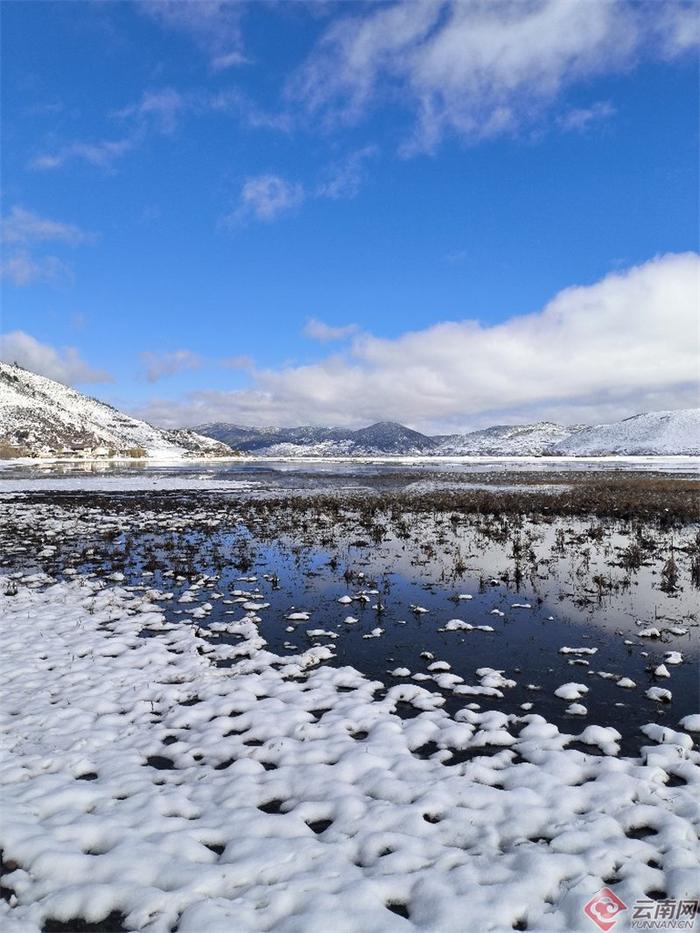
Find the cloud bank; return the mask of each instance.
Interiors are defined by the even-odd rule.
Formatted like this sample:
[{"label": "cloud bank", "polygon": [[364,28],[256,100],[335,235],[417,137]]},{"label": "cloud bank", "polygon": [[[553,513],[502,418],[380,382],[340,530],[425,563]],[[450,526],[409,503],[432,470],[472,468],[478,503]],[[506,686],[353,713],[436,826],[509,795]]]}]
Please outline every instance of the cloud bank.
[{"label": "cloud bank", "polygon": [[138,413],[165,425],[193,424],[216,420],[247,424],[329,424],[355,426],[390,418],[424,430],[454,430],[500,421],[524,421],[545,418],[567,422],[611,420],[647,409],[690,407],[698,404],[698,301],[700,297],[700,256],[694,253],[664,255],[622,272],[612,273],[593,285],[571,287],[559,292],[542,310],[487,327],[474,320],[448,321],[389,340],[369,334],[356,334],[346,351],[330,355],[311,365],[252,371],[250,387],[232,392],[199,391],[176,403],[154,400]]}]

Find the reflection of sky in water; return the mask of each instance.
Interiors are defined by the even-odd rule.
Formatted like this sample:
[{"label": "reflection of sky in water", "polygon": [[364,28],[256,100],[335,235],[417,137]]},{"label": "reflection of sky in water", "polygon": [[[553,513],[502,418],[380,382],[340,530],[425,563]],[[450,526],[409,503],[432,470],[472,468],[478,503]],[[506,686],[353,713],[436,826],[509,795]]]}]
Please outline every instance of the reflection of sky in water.
[{"label": "reflection of sky in water", "polygon": [[[251,538],[256,554],[253,568],[257,583],[239,582],[240,572],[228,568],[218,585],[224,593],[228,586],[260,591],[271,607],[261,611],[261,632],[273,650],[286,653],[285,642],[302,649],[313,643],[333,644],[338,665],[349,664],[386,683],[396,682],[386,673],[399,666],[426,673],[428,661],[419,656],[426,649],[449,664],[469,684],[479,684],[474,671],[483,665],[505,670],[519,684],[500,699],[446,696],[453,711],[474,700],[484,707],[523,713],[518,704],[527,702],[566,731],[578,732],[588,723],[615,725],[626,737],[628,750],[636,746],[638,726],[656,720],[673,727],[682,715],[700,710],[697,681],[698,641],[696,594],[690,587],[688,564],[679,553],[683,591],[673,597],[659,590],[659,574],[665,555],[630,576],[630,585],[599,597],[592,579],[598,572],[614,581],[623,581],[627,572],[608,563],[618,559],[614,548],[627,545],[630,538],[612,534],[600,543],[570,544],[563,555],[554,550],[556,529],[585,530],[589,525],[570,521],[524,526],[522,531],[535,533],[536,570],[533,575],[525,561],[519,589],[513,582],[512,540],[501,546],[466,528],[446,533],[444,547],[432,556],[420,550],[420,540],[435,541],[435,533],[428,534],[429,517],[411,523],[412,543],[391,537],[378,545],[351,547],[358,534],[344,536],[331,548],[306,548],[290,538],[270,544]],[[340,595],[358,593],[362,583],[346,584],[342,573],[348,566],[381,588],[385,611],[377,614],[375,595],[367,605],[337,603]],[[566,716],[567,703],[553,696],[554,689],[570,680],[588,685],[589,693],[582,701],[590,713],[585,717]],[[689,628],[685,636],[664,633],[662,640],[639,639],[637,619],[662,629],[669,625]],[[669,667],[671,678],[657,681],[648,669],[661,663],[667,650],[682,651],[686,663]],[[240,618],[244,612],[219,600],[204,624]],[[596,655],[586,657],[591,666],[567,663],[572,657],[558,653],[562,646],[598,648]],[[455,617],[475,625],[491,625],[495,632],[437,631]],[[646,689],[654,684],[672,690],[673,704],[663,707],[643,696]],[[632,677],[638,688],[629,691],[591,671]],[[311,620],[286,631],[291,609],[310,611]],[[452,576],[457,547],[468,569],[459,577]],[[340,637],[311,640],[306,633],[316,628],[334,632]],[[279,590],[263,579],[263,573],[279,575]],[[380,638],[362,638],[378,626],[385,630]],[[411,604],[430,610],[424,615],[413,614]],[[351,626],[343,621],[349,614],[359,620]],[[530,603],[531,609],[513,608],[513,603]],[[459,593],[473,595],[471,600],[455,600]],[[335,570],[328,565],[332,556],[339,558]],[[528,690],[526,684],[541,685],[541,691]],[[497,579],[508,570],[510,583]],[[437,689],[432,681],[424,681],[426,689]],[[171,603],[170,611],[189,608]],[[591,549],[585,571],[585,549]]]}]

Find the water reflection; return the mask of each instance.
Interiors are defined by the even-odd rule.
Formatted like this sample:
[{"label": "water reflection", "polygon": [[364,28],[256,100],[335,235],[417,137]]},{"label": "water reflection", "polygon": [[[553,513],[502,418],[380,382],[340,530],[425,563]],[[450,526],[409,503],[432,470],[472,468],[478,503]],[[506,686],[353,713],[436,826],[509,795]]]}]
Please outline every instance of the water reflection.
[{"label": "water reflection", "polygon": [[[271,489],[295,489],[358,488],[379,483],[385,488],[402,488],[421,482],[451,486],[451,478],[471,474],[493,477],[504,475],[504,484],[488,479],[489,488],[513,489],[513,485],[505,480],[505,475],[530,474],[535,475],[597,473],[609,471],[642,473],[659,472],[698,479],[698,457],[662,458],[510,458],[463,458],[456,460],[417,458],[368,459],[347,461],[238,459],[231,461],[193,461],[189,463],[167,464],[145,462],[78,461],[49,463],[0,461],[0,489],[17,489],[16,482],[24,480],[48,488],[47,481],[65,478],[84,478],[87,488],[99,488],[99,478],[144,478],[148,487],[161,485],[165,488],[173,488],[180,483],[184,489],[193,480],[203,489],[208,481],[215,488],[242,481],[264,484]],[[478,481],[471,483],[472,488],[483,488]],[[543,491],[546,486],[538,484],[537,489]]]}]

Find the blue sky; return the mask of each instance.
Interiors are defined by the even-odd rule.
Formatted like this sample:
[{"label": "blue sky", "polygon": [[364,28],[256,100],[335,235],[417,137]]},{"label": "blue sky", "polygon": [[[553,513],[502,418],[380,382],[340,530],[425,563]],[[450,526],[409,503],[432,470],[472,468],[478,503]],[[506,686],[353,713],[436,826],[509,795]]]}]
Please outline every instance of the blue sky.
[{"label": "blue sky", "polygon": [[626,416],[642,409],[696,405],[698,120],[698,8],[692,4],[540,0],[445,3],[221,3],[217,2],[3,3],[3,355],[158,422],[366,423],[384,417],[435,430],[538,418],[595,421]]}]

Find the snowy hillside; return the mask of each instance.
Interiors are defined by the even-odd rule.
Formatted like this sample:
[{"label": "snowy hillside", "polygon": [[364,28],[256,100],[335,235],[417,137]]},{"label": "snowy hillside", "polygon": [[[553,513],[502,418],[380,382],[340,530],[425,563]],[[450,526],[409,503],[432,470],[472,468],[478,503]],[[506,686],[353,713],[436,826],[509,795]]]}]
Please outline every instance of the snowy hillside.
[{"label": "snowy hillside", "polygon": [[327,443],[339,443],[349,441],[353,432],[346,429],[309,426],[284,428],[276,427],[247,427],[221,422],[199,425],[193,429],[199,433],[218,440],[238,450],[257,453],[263,449],[267,450],[288,445],[293,448],[306,448]]},{"label": "snowy hillside", "polygon": [[582,430],[582,426],[566,427],[550,422],[542,422],[529,425],[500,425],[462,435],[452,435],[441,439],[436,453],[443,455],[525,456],[538,456],[550,453],[555,445],[572,437]]},{"label": "snowy hillside", "polygon": [[23,456],[128,456],[175,460],[190,456],[225,456],[233,453],[226,445],[190,431],[165,431],[126,415],[111,406],[84,395],[62,384],[14,365],[0,363],[0,458]]},{"label": "snowy hillside", "polygon": [[607,454],[630,455],[700,455],[700,409],[686,409],[682,410],[653,412],[637,415],[616,423],[599,425],[584,429],[557,444],[553,450],[557,454],[577,456],[603,456]]}]

